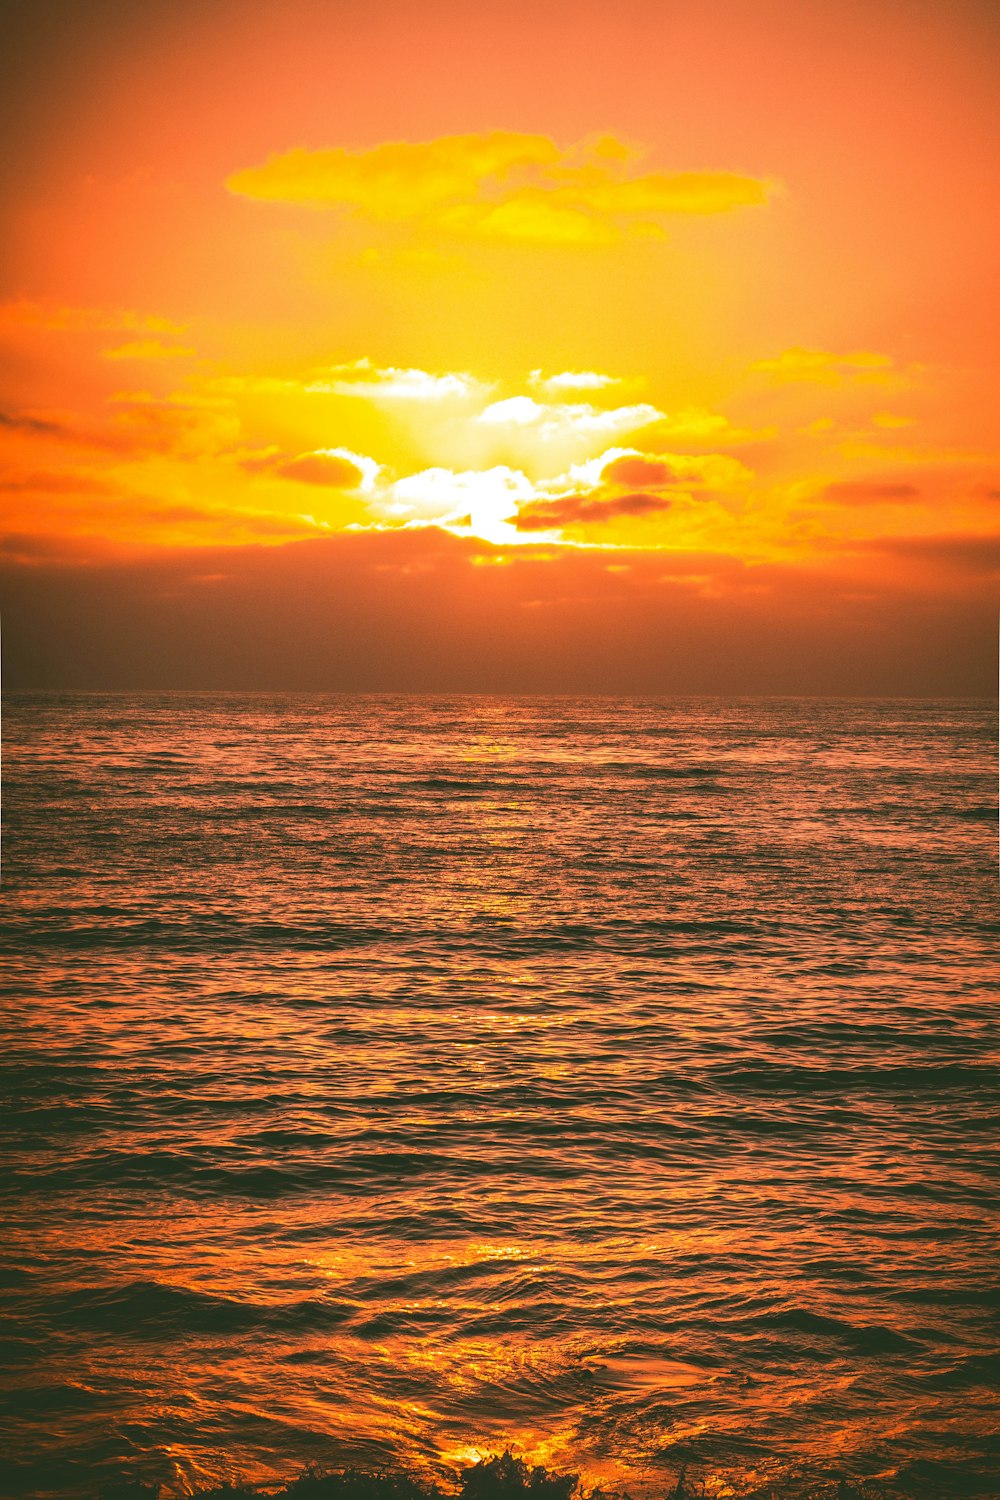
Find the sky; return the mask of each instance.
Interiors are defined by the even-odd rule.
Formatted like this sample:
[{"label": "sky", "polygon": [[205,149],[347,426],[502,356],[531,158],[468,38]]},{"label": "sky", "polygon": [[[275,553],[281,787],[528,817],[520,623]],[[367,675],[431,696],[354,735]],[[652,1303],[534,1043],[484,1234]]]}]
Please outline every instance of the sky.
[{"label": "sky", "polygon": [[40,0],[5,8],[0,316],[0,547],[5,685],[18,687],[919,694],[995,692],[1000,523],[998,222],[1000,10],[979,0],[491,0]]}]

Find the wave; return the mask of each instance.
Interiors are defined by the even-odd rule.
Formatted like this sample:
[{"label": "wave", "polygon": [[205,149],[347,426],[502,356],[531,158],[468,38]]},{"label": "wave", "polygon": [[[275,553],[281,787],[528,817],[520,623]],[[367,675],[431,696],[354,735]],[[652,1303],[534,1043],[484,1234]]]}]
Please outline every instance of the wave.
[{"label": "wave", "polygon": [[62,1326],[95,1332],[125,1334],[132,1339],[157,1338],[168,1332],[172,1337],[194,1335],[294,1332],[305,1329],[318,1333],[341,1326],[356,1311],[351,1304],[312,1298],[289,1304],[271,1305],[237,1300],[150,1281],[137,1281],[114,1288],[85,1288],[64,1295],[52,1309]]},{"label": "wave", "polygon": [[0,951],[19,953],[50,949],[95,950],[166,949],[178,953],[241,954],[249,950],[288,953],[332,952],[375,948],[410,953],[425,947],[447,956],[450,943],[455,951],[476,955],[500,951],[521,955],[603,947],[660,956],[652,945],[670,939],[764,938],[776,933],[779,924],[763,918],[701,916],[651,919],[622,919],[598,912],[589,920],[532,926],[493,914],[468,918],[463,926],[451,923],[435,929],[401,921],[383,924],[318,920],[305,913],[297,921],[246,921],[224,910],[175,920],[153,915],[136,918],[134,908],[101,906],[72,911],[51,906],[20,921],[8,921]]}]

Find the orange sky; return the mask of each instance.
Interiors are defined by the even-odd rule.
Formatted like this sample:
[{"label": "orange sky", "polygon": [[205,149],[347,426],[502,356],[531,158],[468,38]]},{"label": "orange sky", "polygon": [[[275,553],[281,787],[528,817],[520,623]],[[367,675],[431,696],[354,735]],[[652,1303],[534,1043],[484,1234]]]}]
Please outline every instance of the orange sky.
[{"label": "orange sky", "polygon": [[23,684],[663,689],[745,691],[992,691],[1000,509],[998,446],[998,14],[991,4],[904,0],[623,0],[619,3],[326,3],[310,0],[40,3],[4,65],[11,151],[2,169],[5,245],[0,278],[0,447],[8,682]]}]

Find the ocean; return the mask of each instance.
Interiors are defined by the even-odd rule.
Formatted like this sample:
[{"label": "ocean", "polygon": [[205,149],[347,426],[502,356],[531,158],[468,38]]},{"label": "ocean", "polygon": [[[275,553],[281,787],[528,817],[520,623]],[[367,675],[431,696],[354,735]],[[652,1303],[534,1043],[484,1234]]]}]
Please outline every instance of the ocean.
[{"label": "ocean", "polygon": [[308,1464],[395,1465],[438,1478],[501,1448],[634,1495],[670,1493],[682,1468],[710,1496],[873,1478],[902,1494],[1000,1496],[996,717],[984,702],[159,694],[16,694],[5,700],[3,877],[5,1165],[3,1174],[1,1486],[5,1494],[85,1497],[123,1476],[179,1494],[229,1478],[279,1484]]}]

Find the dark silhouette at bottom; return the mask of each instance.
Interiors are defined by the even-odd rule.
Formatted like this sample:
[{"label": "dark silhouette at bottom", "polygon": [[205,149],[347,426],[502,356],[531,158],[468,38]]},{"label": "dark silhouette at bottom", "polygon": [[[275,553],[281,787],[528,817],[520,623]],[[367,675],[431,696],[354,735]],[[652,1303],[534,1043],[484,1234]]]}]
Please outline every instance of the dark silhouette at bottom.
[{"label": "dark silhouette at bottom", "polygon": [[[198,1492],[194,1500],[633,1500],[626,1491],[597,1488],[585,1491],[577,1474],[553,1472],[542,1466],[531,1466],[508,1450],[460,1471],[461,1486],[457,1493],[399,1471],[346,1468],[329,1470],[309,1464],[297,1478],[278,1490],[231,1483]],[[911,1494],[873,1480],[849,1481],[834,1472],[823,1479],[798,1482],[792,1487],[770,1484],[745,1492],[740,1500],[892,1500]],[[657,1500],[706,1500],[710,1493],[702,1481],[688,1477],[687,1465],[682,1465],[675,1479],[668,1480]],[[159,1486],[124,1480],[102,1487],[99,1500],[164,1500]]]}]

